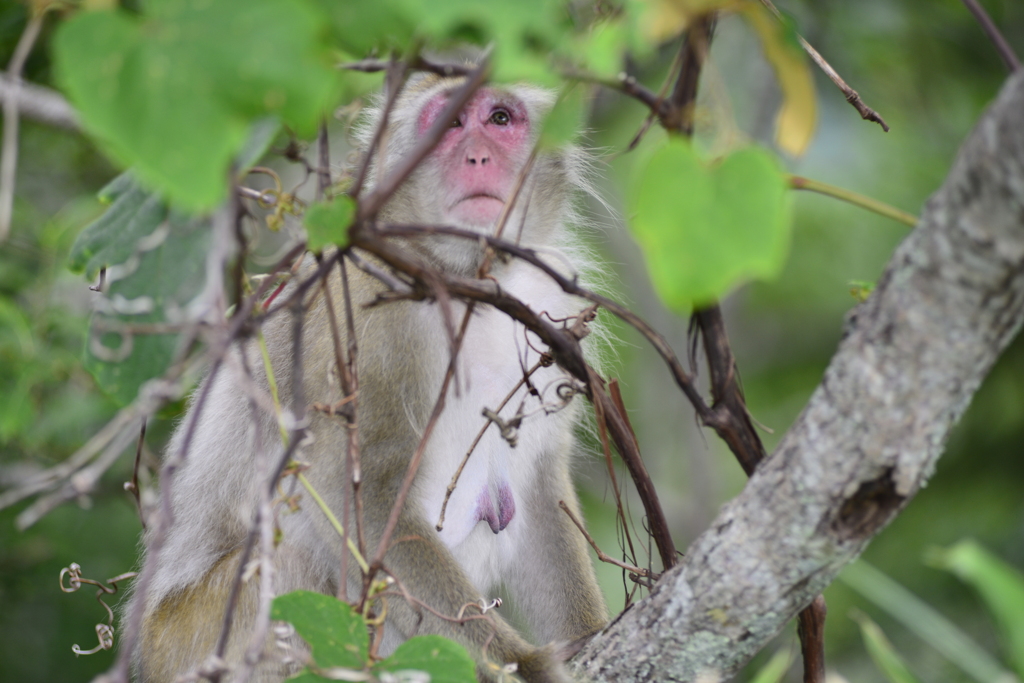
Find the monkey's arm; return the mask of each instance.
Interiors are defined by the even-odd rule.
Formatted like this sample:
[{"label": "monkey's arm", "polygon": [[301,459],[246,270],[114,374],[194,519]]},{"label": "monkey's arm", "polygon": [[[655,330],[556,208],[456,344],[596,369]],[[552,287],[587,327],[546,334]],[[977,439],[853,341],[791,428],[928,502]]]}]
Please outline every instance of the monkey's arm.
[{"label": "monkey's arm", "polygon": [[530,489],[528,504],[523,506],[532,542],[523,547],[523,556],[507,582],[513,598],[528,618],[531,630],[538,642],[573,641],[595,633],[606,625],[607,610],[589,555],[589,549],[583,536],[558,504],[563,500],[578,519],[583,519],[567,466],[555,466],[537,474],[535,485]]},{"label": "monkey's arm", "polygon": [[[462,609],[464,616],[479,616],[480,610],[473,606],[463,609],[467,604],[480,604],[481,592],[472,584],[449,550],[438,538],[435,529],[408,505],[407,510],[399,519],[391,546],[384,559],[385,568],[399,580],[407,593],[434,611],[451,619],[443,619],[401,597],[388,597],[388,622],[386,628],[397,628],[403,637],[432,633],[448,637],[465,646],[478,661],[478,673],[483,681],[496,679],[496,668],[514,662],[520,676],[530,683],[562,682],[571,680],[548,648],[538,648],[528,643],[503,619],[491,610],[484,617],[466,620],[459,624],[454,619]],[[367,528],[380,530],[385,523],[375,517],[388,514],[391,509],[367,509]]]}]

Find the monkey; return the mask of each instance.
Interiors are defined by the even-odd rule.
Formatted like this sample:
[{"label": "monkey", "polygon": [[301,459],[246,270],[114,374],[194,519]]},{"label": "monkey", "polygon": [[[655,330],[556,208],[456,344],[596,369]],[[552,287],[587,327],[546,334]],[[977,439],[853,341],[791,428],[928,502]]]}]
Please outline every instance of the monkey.
[{"label": "monkey", "polygon": [[[478,661],[478,676],[492,681],[494,669],[483,664],[511,665],[529,683],[569,680],[551,645],[534,645],[495,612],[460,623],[450,619],[499,588],[507,591],[536,643],[578,641],[602,630],[608,617],[585,540],[558,502],[582,518],[570,473],[581,413],[566,372],[545,362],[524,382],[523,375],[542,358],[544,346],[517,321],[480,303],[469,317],[445,409],[436,422],[382,564],[407,593],[430,609],[388,596],[381,651],[384,655],[407,637],[431,632],[463,643]],[[130,599],[142,602],[143,623],[133,661],[137,681],[163,683],[198,670],[213,652],[262,486],[259,463],[282,451],[279,423],[271,411],[253,409],[252,386],[268,395],[269,383],[255,340],[236,344],[218,374],[207,377],[195,395],[207,394],[201,406],[195,400],[166,449],[176,454],[189,438],[188,456],[173,475],[170,506],[173,516],[160,552],[142,559],[152,578],[148,591]],[[377,217],[379,223],[451,226],[491,235],[504,215],[507,237],[547,255],[556,267],[584,272],[588,261],[574,245],[574,195],[589,190],[586,155],[573,147],[532,155],[542,119],[554,102],[551,92],[537,87],[485,85],[476,91],[433,150],[392,195]],[[441,387],[451,356],[451,320],[460,321],[468,304],[448,301],[448,321],[438,301],[401,300],[370,306],[384,288],[378,279],[352,266],[347,271],[358,356],[357,430],[361,465],[362,524],[368,553],[377,545]],[[362,585],[356,562],[348,562],[349,576],[341,576],[343,541],[320,508],[304,496],[297,511],[280,513],[272,592],[277,595],[299,588],[358,599]],[[358,134],[363,154],[373,154],[368,183],[385,176],[431,127],[465,78],[422,73],[408,79],[396,97],[381,144],[371,149],[372,134],[382,115],[383,97],[372,107]],[[353,518],[351,481],[346,476],[348,427],[338,415],[307,410],[307,438],[294,452],[309,481],[338,519]],[[325,293],[314,287],[307,298],[301,345],[302,399],[308,405],[340,401],[333,333],[349,344],[345,323],[334,333]],[[534,266],[524,261],[493,259],[485,276],[551,320],[572,320],[585,307]],[[474,278],[486,254],[478,241],[436,236],[401,241],[414,257],[447,273]],[[262,330],[283,407],[292,405],[293,326],[289,315],[268,318]],[[258,609],[260,580],[248,578],[238,596],[225,659],[229,666],[242,661]],[[447,503],[444,526],[437,527],[448,484],[487,417],[514,388],[500,419],[522,418],[515,440],[492,425],[478,441]],[[274,655],[269,640],[251,681],[279,681],[298,670]],[[338,308],[346,295],[340,276],[328,277],[326,287]],[[240,367],[248,367],[249,385],[239,377]]]}]

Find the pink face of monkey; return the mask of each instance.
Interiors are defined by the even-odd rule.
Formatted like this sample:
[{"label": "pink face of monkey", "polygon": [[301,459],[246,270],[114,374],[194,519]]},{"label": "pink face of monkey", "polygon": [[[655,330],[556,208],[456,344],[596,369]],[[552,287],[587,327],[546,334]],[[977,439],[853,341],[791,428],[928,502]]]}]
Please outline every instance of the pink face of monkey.
[{"label": "pink face of monkey", "polygon": [[[529,155],[531,140],[531,122],[525,104],[512,94],[485,87],[477,92],[448,130],[432,154],[432,166],[443,175],[441,196],[436,198],[444,218],[454,223],[480,227],[490,226],[499,218],[506,203],[510,200],[519,174]],[[449,94],[441,93],[429,100],[420,113],[416,129],[422,135],[435,121],[447,104]]]}]

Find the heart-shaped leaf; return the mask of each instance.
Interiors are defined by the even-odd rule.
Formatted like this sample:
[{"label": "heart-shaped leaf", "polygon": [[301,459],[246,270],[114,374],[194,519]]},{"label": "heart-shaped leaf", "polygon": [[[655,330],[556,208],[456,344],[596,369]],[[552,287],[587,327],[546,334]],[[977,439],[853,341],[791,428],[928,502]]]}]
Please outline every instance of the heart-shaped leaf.
[{"label": "heart-shaped leaf", "polygon": [[304,224],[307,230],[307,248],[312,251],[319,252],[326,246],[330,245],[345,246],[348,240],[348,229],[355,212],[355,203],[348,195],[342,195],[330,201],[314,204],[307,209],[304,218]]},{"label": "heart-shaped leaf", "polygon": [[213,2],[164,0],[141,2],[141,13],[113,10],[83,12],[61,25],[53,41],[57,78],[80,112],[85,126],[119,162],[134,166],[140,177],[185,209],[210,209],[227,195],[229,163],[245,142],[250,123],[271,113],[299,132],[311,132],[332,101],[339,78],[330,61],[325,40],[327,21],[312,5],[301,0],[220,0]]},{"label": "heart-shaped leaf", "polygon": [[427,673],[431,683],[473,683],[477,680],[474,661],[462,646],[440,636],[426,635],[412,638],[400,645],[392,655],[372,668],[375,673],[383,672],[420,671]]},{"label": "heart-shaped leaf", "polygon": [[69,268],[75,272],[84,272],[87,278],[93,279],[101,268],[125,262],[135,253],[139,241],[153,233],[167,216],[167,207],[159,195],[147,191],[139,186],[129,171],[116,178],[99,192],[101,201],[112,202],[106,212],[83,229],[74,243],[69,258]]},{"label": "heart-shaped leaf", "polygon": [[631,190],[631,227],[644,253],[651,278],[660,297],[672,308],[683,311],[718,300],[740,283],[751,278],[772,278],[780,271],[788,250],[790,230],[789,203],[785,178],[775,159],[766,151],[756,148],[743,148],[710,167],[701,162],[687,141],[676,137],[652,155],[645,168],[637,175]]},{"label": "heart-shaped leaf", "polygon": [[272,619],[290,622],[310,647],[317,666],[322,669],[335,667],[362,671],[367,663],[369,640],[364,619],[352,610],[351,606],[331,596],[309,591],[299,590],[279,596],[273,600]]},{"label": "heart-shaped leaf", "polygon": [[[189,305],[202,290],[205,283],[206,257],[209,251],[210,225],[205,218],[188,216],[173,211],[155,223],[145,239],[140,239],[129,229],[124,230],[130,256],[120,264],[121,253],[107,273],[108,286],[92,319],[86,347],[85,365],[106,393],[124,406],[134,400],[143,383],[165,372],[173,359],[179,343],[178,334],[153,332],[146,327],[182,323],[190,317]],[[126,217],[129,224],[150,222],[148,198],[136,209],[136,215]],[[105,266],[108,262],[106,257],[114,255],[113,247],[98,252],[88,263],[95,265],[101,257]],[[119,202],[141,190],[135,189],[121,196]]]}]

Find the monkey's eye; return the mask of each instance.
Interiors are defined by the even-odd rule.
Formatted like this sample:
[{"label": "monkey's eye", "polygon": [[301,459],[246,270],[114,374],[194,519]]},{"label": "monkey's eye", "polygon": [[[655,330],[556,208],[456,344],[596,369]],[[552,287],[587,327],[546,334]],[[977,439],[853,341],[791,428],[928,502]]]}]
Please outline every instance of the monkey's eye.
[{"label": "monkey's eye", "polygon": [[450,127],[451,128],[457,128],[462,127],[462,125],[461,121],[457,118],[451,122]]},{"label": "monkey's eye", "polygon": [[503,109],[497,109],[491,115],[489,121],[493,124],[500,126],[505,126],[509,124],[511,120],[509,113]]}]

